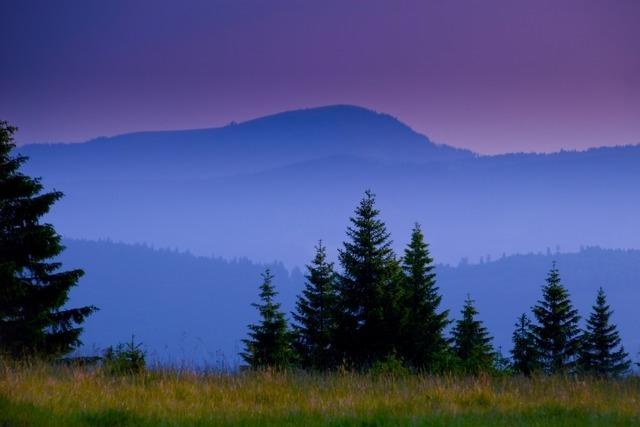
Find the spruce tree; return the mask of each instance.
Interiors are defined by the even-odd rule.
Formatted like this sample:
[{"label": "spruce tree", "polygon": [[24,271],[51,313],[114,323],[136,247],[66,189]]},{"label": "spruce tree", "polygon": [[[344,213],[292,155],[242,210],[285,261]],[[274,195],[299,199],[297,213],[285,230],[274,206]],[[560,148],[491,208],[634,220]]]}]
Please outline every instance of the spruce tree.
[{"label": "spruce tree", "polygon": [[580,345],[580,332],[578,327],[579,317],[577,310],[573,308],[568,290],[562,285],[558,269],[554,263],[547,277],[547,282],[543,288],[543,297],[532,310],[538,322],[533,327],[537,350],[542,367],[547,373],[558,373],[567,372],[573,369]]},{"label": "spruce tree", "polygon": [[262,275],[263,279],[259,295],[261,302],[252,304],[259,312],[261,322],[249,325],[249,338],[244,340],[245,352],[241,353],[242,358],[254,369],[269,367],[279,369],[287,367],[292,361],[292,352],[291,337],[284,314],[280,310],[280,304],[273,301],[277,293],[272,283],[273,276],[268,268]]},{"label": "spruce tree", "polygon": [[335,289],[336,275],[333,268],[333,263],[328,262],[326,258],[326,249],[320,241],[316,248],[316,253],[311,265],[307,265],[306,284],[296,303],[296,312],[292,314],[296,322],[294,326],[295,340],[295,345],[300,363],[304,368],[321,369],[327,369],[333,367],[337,361],[333,344],[333,335],[335,331],[336,293]]},{"label": "spruce tree", "polygon": [[366,191],[364,196],[350,221],[351,225],[347,231],[348,241],[344,242],[344,247],[339,253],[339,259],[342,269],[342,274],[338,282],[338,307],[336,343],[340,351],[340,355],[345,363],[358,367],[366,367],[393,354],[397,346],[397,335],[400,317],[397,309],[399,288],[400,268],[391,246],[390,236],[383,221],[379,217],[379,212],[375,206],[375,195],[370,191]]},{"label": "spruce tree", "polygon": [[452,332],[452,339],[453,343],[452,348],[454,354],[459,360],[461,369],[465,372],[474,374],[483,371],[487,371],[492,369],[495,356],[491,343],[492,339],[483,323],[476,319],[477,311],[473,305],[474,301],[468,296],[461,312],[462,318],[456,322]]},{"label": "spruce tree", "polygon": [[446,350],[447,344],[442,332],[448,323],[448,310],[438,311],[442,299],[438,292],[436,284],[433,261],[419,224],[415,224],[412,231],[411,240],[405,251],[402,261],[402,267],[404,274],[402,285],[403,316],[401,333],[403,358],[413,366],[420,369],[431,369],[435,360]]},{"label": "spruce tree", "polygon": [[19,170],[27,158],[22,156],[13,156],[12,151],[15,147],[13,135],[17,128],[8,125],[6,121],[0,121],[0,353],[12,357],[53,357],[70,352],[80,344],[81,324],[96,308],[91,306],[76,308],[67,308],[68,295],[71,288],[77,284],[84,271],[78,269],[61,272],[61,263],[48,261],[58,256],[64,249],[59,236],[52,225],[41,222],[41,218],[48,213],[52,205],[64,195],[60,191],[44,192],[40,180],[23,175]]},{"label": "spruce tree", "polygon": [[512,368],[517,373],[529,376],[539,368],[537,348],[535,338],[532,329],[532,325],[530,320],[524,313],[519,317],[515,326],[516,328],[512,336],[513,348],[511,351],[512,359]]},{"label": "spruce tree", "polygon": [[616,325],[610,322],[610,318],[613,312],[607,303],[604,289],[599,288],[596,301],[588,320],[586,330],[583,335],[579,361],[581,370],[600,376],[618,376],[627,372],[630,366],[630,362],[619,337]]}]

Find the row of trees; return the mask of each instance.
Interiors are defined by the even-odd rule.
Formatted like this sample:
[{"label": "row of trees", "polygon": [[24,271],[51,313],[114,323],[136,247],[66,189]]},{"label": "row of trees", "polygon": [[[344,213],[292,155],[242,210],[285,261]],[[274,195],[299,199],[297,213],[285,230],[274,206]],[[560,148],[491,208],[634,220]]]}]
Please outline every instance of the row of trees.
[{"label": "row of trees", "polygon": [[532,308],[537,323],[533,323],[524,312],[518,319],[513,336],[514,347],[512,353],[514,370],[528,375],[535,371],[556,372],[582,371],[604,376],[618,376],[628,371],[630,362],[622,344],[617,328],[610,320],[612,311],[606,300],[604,290],[600,288],[584,331],[579,328],[580,317],[577,310],[572,305],[568,291],[561,283],[559,272],[554,263],[543,289],[543,298]]},{"label": "row of trees", "polygon": [[298,297],[291,327],[275,298],[277,294],[272,283],[273,277],[268,269],[264,274],[260,292],[260,303],[254,305],[259,311],[261,322],[249,326],[249,334],[242,357],[252,368],[297,366],[307,369],[328,370],[343,366],[358,369],[366,369],[390,359],[399,359],[407,366],[415,370],[427,372],[458,371],[473,373],[507,368],[515,372],[529,375],[535,372],[555,373],[580,371],[610,376],[620,375],[629,369],[630,363],[622,346],[615,326],[610,323],[611,310],[601,288],[584,332],[578,328],[579,315],[572,305],[568,291],[562,284],[555,263],[549,274],[542,297],[533,308],[534,324],[525,313],[519,318],[513,336],[513,348],[510,362],[493,349],[491,335],[480,320],[472,299],[467,297],[459,319],[453,324],[448,337],[446,332],[451,323],[448,311],[440,308],[441,296],[435,280],[434,263],[420,226],[416,224],[403,256],[399,259],[392,250],[390,235],[375,206],[375,195],[367,190],[350,221],[345,242],[338,254],[340,273],[327,258],[326,248],[320,242],[308,270],[304,289]]}]

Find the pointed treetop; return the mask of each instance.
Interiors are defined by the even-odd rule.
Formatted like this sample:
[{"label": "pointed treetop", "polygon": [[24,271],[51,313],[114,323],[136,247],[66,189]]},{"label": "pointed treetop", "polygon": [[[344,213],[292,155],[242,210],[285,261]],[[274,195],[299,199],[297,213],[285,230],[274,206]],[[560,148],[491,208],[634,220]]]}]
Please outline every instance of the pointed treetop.
[{"label": "pointed treetop", "polygon": [[601,376],[618,376],[627,372],[630,366],[628,355],[621,344],[621,340],[615,324],[610,321],[613,312],[607,302],[604,290],[600,287],[598,291],[595,304],[587,321],[586,329],[582,338],[582,346],[579,359],[579,364],[582,370]]},{"label": "pointed treetop", "polygon": [[539,368],[538,355],[535,339],[532,329],[532,323],[525,313],[522,313],[515,325],[515,329],[512,336],[513,347],[511,351],[512,359],[512,367],[515,372],[528,376]]},{"label": "pointed treetop", "polygon": [[249,337],[243,340],[245,350],[240,356],[253,368],[262,368],[267,367],[280,368],[285,367],[292,361],[291,340],[285,316],[280,310],[280,304],[274,302],[273,298],[277,293],[272,283],[273,276],[267,268],[262,275],[263,281],[260,287],[260,298],[261,302],[252,304],[258,311],[260,315],[260,322],[249,325]]},{"label": "pointed treetop", "polygon": [[266,268],[264,272],[260,274],[263,279],[263,281],[260,287],[260,297],[266,302],[271,302],[273,298],[278,294],[274,287],[272,283],[274,276],[271,272],[270,268]]},{"label": "pointed treetop", "polygon": [[433,261],[419,224],[415,222],[410,241],[405,250],[401,265],[403,270],[402,287],[402,327],[400,332],[403,352],[403,358],[417,368],[431,370],[434,366],[435,360],[444,353],[447,347],[447,342],[443,334],[445,327],[449,324],[448,317],[448,309],[439,312],[438,308],[441,302],[441,298],[436,282]]},{"label": "pointed treetop", "polygon": [[542,297],[532,309],[538,323],[532,326],[543,367],[548,373],[567,372],[574,368],[576,358],[580,345],[580,331],[578,325],[580,317],[577,310],[573,307],[568,290],[563,286],[558,269],[554,262],[542,290]]},{"label": "pointed treetop", "polygon": [[462,319],[458,320],[452,332],[453,336],[453,349],[455,354],[460,360],[464,370],[473,373],[493,368],[494,353],[491,343],[492,339],[483,323],[475,318],[478,313],[474,306],[474,302],[469,295],[468,295],[462,310]]},{"label": "pointed treetop", "polygon": [[325,369],[334,366],[338,360],[333,344],[333,338],[335,330],[336,298],[336,275],[333,270],[333,264],[326,261],[326,250],[321,240],[316,247],[316,253],[311,264],[307,266],[306,282],[301,294],[297,298],[295,311],[292,315],[295,321],[294,328],[295,340],[294,345],[297,351],[298,359],[304,368]]}]

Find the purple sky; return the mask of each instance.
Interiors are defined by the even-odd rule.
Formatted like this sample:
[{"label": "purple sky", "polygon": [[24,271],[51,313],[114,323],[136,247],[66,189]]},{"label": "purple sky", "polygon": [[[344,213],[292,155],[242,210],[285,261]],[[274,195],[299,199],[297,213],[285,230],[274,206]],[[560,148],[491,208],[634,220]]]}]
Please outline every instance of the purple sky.
[{"label": "purple sky", "polygon": [[290,109],[340,103],[356,104],[392,114],[435,141],[488,153],[515,151],[550,151],[567,148],[640,143],[640,0],[537,0],[299,1],[216,1],[108,0],[48,1],[0,0],[0,117],[20,126],[19,142],[74,141],[138,130],[210,127]]}]

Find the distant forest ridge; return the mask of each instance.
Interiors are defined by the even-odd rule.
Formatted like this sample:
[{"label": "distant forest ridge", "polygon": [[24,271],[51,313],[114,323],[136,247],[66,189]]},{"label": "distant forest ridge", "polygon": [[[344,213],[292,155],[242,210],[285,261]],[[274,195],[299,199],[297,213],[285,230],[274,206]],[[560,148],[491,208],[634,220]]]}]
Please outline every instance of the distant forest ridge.
[{"label": "distant forest ridge", "polygon": [[[256,301],[257,290],[265,265],[242,258],[231,260],[195,256],[184,252],[111,242],[65,239],[66,250],[60,258],[68,268],[82,266],[86,272],[80,286],[72,292],[70,304],[75,305],[90,302],[102,309],[87,320],[83,337],[85,353],[127,339],[133,334],[144,343],[152,358],[167,363],[212,363],[236,366],[239,362],[240,339],[245,336],[247,324],[256,320],[256,312],[249,304]],[[637,318],[634,301],[640,301],[640,250],[605,249],[592,247],[573,253],[553,253],[510,255],[481,263],[461,263],[457,266],[437,265],[437,283],[443,296],[443,307],[452,309],[452,319],[457,316],[467,294],[475,298],[479,314],[495,338],[494,344],[506,353],[511,347],[511,335],[516,318],[540,298],[541,289],[552,262],[556,261],[564,284],[570,292],[575,305],[584,317],[590,312],[598,287],[603,286],[614,311],[613,322],[619,325],[623,342],[634,360],[640,350],[640,339],[635,328]],[[302,289],[304,278],[300,269],[287,270],[281,262],[268,264],[275,276],[274,281],[287,314],[293,309],[295,297]]]}]

